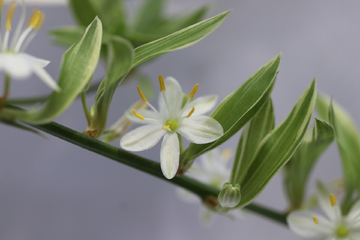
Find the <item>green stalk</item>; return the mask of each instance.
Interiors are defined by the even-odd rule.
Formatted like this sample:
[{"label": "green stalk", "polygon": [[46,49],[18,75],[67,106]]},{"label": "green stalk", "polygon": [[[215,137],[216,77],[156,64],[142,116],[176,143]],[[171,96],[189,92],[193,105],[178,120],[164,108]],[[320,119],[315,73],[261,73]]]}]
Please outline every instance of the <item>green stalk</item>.
[{"label": "green stalk", "polygon": [[[66,127],[54,122],[42,125],[32,125],[32,127],[36,128],[73,144],[108,158],[156,177],[186,189],[199,196],[203,200],[210,196],[218,196],[220,190],[207,185],[186,176],[176,177],[170,180],[166,179],[161,172],[159,163],[155,162],[120,149],[108,144]],[[272,210],[257,204],[252,203],[244,208],[281,224],[286,225],[286,215]]]},{"label": "green stalk", "polygon": [[7,74],[5,74],[4,89],[3,97],[0,98],[0,109],[4,106],[7,101],[8,95],[9,95],[10,87],[10,76]]},{"label": "green stalk", "polygon": [[88,125],[88,128],[91,124],[91,116],[90,116],[86,102],[86,92],[82,92],[81,95],[81,100],[84,112]]},{"label": "green stalk", "polygon": [[[73,144],[98,154],[123,164],[154,176],[163,180],[181,187],[197,195],[204,201],[210,196],[214,196],[217,197],[220,191],[219,189],[209,186],[187,176],[182,176],[176,177],[170,180],[164,177],[160,169],[160,164],[115,147],[96,139],[90,137],[82,133],[76,131],[54,122],[41,125],[29,125],[35,128]],[[287,224],[286,219],[286,215],[275,211],[254,203],[251,203],[244,208],[271,220],[275,221],[286,226]],[[15,106],[8,104],[6,106],[10,108],[21,109]]]}]

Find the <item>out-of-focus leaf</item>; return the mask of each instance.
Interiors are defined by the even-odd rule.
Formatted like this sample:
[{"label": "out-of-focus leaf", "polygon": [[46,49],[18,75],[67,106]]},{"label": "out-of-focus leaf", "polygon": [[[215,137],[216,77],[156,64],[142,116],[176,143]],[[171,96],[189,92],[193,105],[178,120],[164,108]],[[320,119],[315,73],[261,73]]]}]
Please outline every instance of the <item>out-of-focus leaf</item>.
[{"label": "out-of-focus leaf", "polygon": [[136,73],[135,75],[137,82],[138,86],[139,86],[143,93],[148,99],[152,99],[154,96],[155,91],[151,81],[148,76],[147,76],[143,74]]},{"label": "out-of-focus leaf", "polygon": [[239,183],[241,177],[244,173],[254,156],[262,140],[270,131],[274,129],[275,119],[272,102],[270,97],[267,102],[252,119],[251,121],[246,124],[243,130],[237,149],[230,179],[230,183],[235,184]]},{"label": "out-of-focus leaf", "polygon": [[283,123],[282,123],[267,135],[262,141],[254,157],[248,167],[244,172],[245,176],[241,182],[240,181],[242,198],[240,204],[236,207],[241,207],[250,203],[265,187],[271,179],[291,157],[302,140],[308,126],[314,107],[316,96],[316,81],[314,80],[302,95],[297,102],[288,116]]},{"label": "out-of-focus leaf", "polygon": [[86,131],[87,135],[95,138],[99,138],[102,134],[106,128],[109,109],[113,95],[117,87],[122,81],[131,68],[132,64],[133,56],[133,49],[131,44],[127,40],[120,37],[113,37],[111,41],[108,42],[107,47],[108,54],[107,55],[107,62],[108,64],[107,73],[104,79],[101,83],[98,90],[97,94],[95,98],[95,102],[92,116],[93,116],[91,124]]},{"label": "out-of-focus leaf", "polygon": [[133,68],[142,63],[165,53],[184,48],[194,44],[199,41],[212,32],[220,25],[229,13],[231,11],[227,11],[213,17],[183,29],[164,37],[151,42],[145,44],[136,48],[135,53],[133,64]]},{"label": "out-of-focus leaf", "polygon": [[315,121],[311,129],[307,131],[301,143],[288,163],[284,166],[284,175],[285,173],[284,182],[286,191],[290,201],[292,210],[299,209],[302,205],[304,198],[307,181],[310,174],[316,161],[323,152],[324,152],[334,139],[335,135],[333,127],[325,121],[315,118]]},{"label": "out-of-focus leaf", "polygon": [[356,187],[360,192],[360,175],[358,174],[360,171],[360,139],[358,130],[352,118],[348,112],[341,106],[335,102],[330,106],[330,98],[323,94],[319,94],[318,98],[316,103],[317,109],[321,117],[329,120],[333,127],[335,131],[336,137],[335,137],[341,156],[344,174],[344,178],[346,187],[347,194],[351,197]]},{"label": "out-of-focus leaf", "polygon": [[23,130],[36,134],[45,139],[47,139],[47,137],[45,135],[38,131],[34,129],[24,125],[18,122],[10,120],[0,119],[0,122],[7,125]]},{"label": "out-of-focus leaf", "polygon": [[50,31],[49,34],[54,37],[54,38],[57,42],[66,46],[72,45],[73,44],[79,41],[82,37],[85,31],[85,28],[81,27],[61,27],[63,28],[58,28]]},{"label": "out-of-focus leaf", "polygon": [[16,119],[25,122],[33,124],[41,124],[49,122],[61,114],[73,101],[89,82],[92,77],[98,61],[101,46],[102,28],[101,21],[97,17],[86,30],[81,40],[69,48],[63,57],[58,83],[61,90],[60,92],[53,92],[48,99],[45,105],[41,110],[37,111],[34,109],[26,111],[10,109],[4,109],[1,114],[6,118]]},{"label": "out-of-focus leaf", "polygon": [[99,17],[103,24],[104,32],[109,33],[107,34],[123,35],[125,31],[126,26],[125,19],[125,15],[123,1],[121,0],[70,0],[70,5],[75,16],[79,24],[83,26],[86,26],[94,19],[95,15]]},{"label": "out-of-focus leaf", "polygon": [[[201,8],[189,14],[180,14],[180,16],[168,19],[163,17],[161,13],[163,10],[163,0],[158,0],[154,1],[153,0],[147,1],[145,5],[150,5],[143,9],[145,13],[139,14],[138,22],[134,29],[128,37],[132,42],[138,46],[143,44],[165,36],[201,21],[205,15],[208,9],[207,7]],[[156,4],[150,4],[152,2],[156,2]]]},{"label": "out-of-focus leaf", "polygon": [[136,15],[134,27],[134,29],[141,32],[146,31],[150,28],[152,29],[156,28],[157,24],[161,23],[163,20],[163,14],[166,1],[167,0],[145,0],[142,5],[139,9]]},{"label": "out-of-focus leaf", "polygon": [[205,152],[214,148],[227,140],[242,128],[263,106],[267,101],[273,88],[276,78],[278,67],[279,68],[281,53],[267,63],[257,71],[244,83],[240,87],[225,98],[219,105],[211,115],[211,117],[218,121],[222,126],[224,130],[224,135],[214,142],[207,144],[196,144],[192,143],[180,160],[181,167],[186,169],[191,166],[194,159]]}]

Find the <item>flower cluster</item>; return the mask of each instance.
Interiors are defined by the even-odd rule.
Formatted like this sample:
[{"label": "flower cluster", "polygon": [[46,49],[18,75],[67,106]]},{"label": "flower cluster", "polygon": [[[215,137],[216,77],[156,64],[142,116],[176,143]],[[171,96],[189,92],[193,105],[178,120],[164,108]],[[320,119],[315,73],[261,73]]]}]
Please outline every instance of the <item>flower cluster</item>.
[{"label": "flower cluster", "polygon": [[355,202],[348,215],[344,216],[342,215],[336,199],[334,195],[330,194],[326,191],[319,189],[319,195],[318,197],[320,206],[325,213],[326,217],[316,213],[307,211],[295,211],[289,214],[287,221],[290,229],[300,236],[307,239],[339,240],[356,240],[360,239],[360,201]]},{"label": "flower cluster", "polygon": [[[22,1],[22,13],[18,24],[11,40],[9,40],[12,29],[12,25],[11,23],[17,4],[16,2],[11,2],[8,8],[6,16],[6,30],[3,39],[0,38],[0,70],[2,70],[10,77],[17,79],[24,79],[28,77],[33,73],[34,73],[46,84],[55,91],[60,91],[59,87],[53,79],[43,68],[49,64],[49,61],[34,57],[28,54],[24,53],[24,51],[30,42],[34,37],[43,24],[45,17],[43,13],[37,10],[32,13],[28,21],[27,26],[22,32],[22,30],[25,20],[26,9],[23,0]],[[0,0],[0,12],[2,7],[4,0]]]},{"label": "flower cluster", "polygon": [[159,76],[160,93],[159,102],[159,111],[152,107],[138,86],[138,91],[141,98],[152,110],[145,110],[133,111],[134,116],[129,118],[136,122],[141,123],[146,125],[135,129],[124,135],[120,141],[120,146],[125,149],[131,151],[142,151],[150,148],[157,144],[162,137],[164,137],[161,146],[160,157],[161,169],[165,177],[169,179],[173,178],[176,174],[179,166],[180,149],[179,134],[190,142],[198,144],[203,144],[215,141],[223,135],[223,128],[217,121],[210,117],[201,114],[209,110],[209,104],[206,104],[206,99],[193,100],[195,94],[198,88],[198,83],[193,89],[186,99],[183,105],[184,95],[178,82],[174,78],[169,77],[164,81],[163,77]]}]

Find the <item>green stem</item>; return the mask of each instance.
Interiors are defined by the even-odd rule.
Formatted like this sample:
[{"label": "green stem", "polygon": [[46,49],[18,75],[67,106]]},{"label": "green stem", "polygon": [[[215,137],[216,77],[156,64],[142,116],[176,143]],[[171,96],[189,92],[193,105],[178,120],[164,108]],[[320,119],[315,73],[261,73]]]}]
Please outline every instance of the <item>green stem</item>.
[{"label": "green stem", "polygon": [[180,146],[180,154],[184,151],[184,147],[182,141],[181,135],[178,133],[177,134]]},{"label": "green stem", "polygon": [[3,97],[0,98],[0,109],[4,106],[7,101],[8,95],[9,95],[10,87],[10,76],[7,74],[5,74],[4,88],[4,92]]},{"label": "green stem", "polygon": [[88,123],[88,127],[90,127],[91,123],[91,116],[90,116],[86,102],[86,92],[82,92],[81,95],[81,99],[83,108],[87,122]]},{"label": "green stem", "polygon": [[[54,122],[42,125],[30,125],[33,127],[78,146],[91,151],[108,158],[154,176],[163,180],[184,188],[192,192],[197,195],[203,200],[210,196],[216,196],[219,194],[220,190],[207,185],[186,176],[176,177],[170,180],[166,179],[161,172],[159,163],[152,161],[128,152],[98,140],[90,137]],[[286,226],[286,215],[282,214],[259,205],[253,203],[246,206],[245,209],[249,210]]]}]

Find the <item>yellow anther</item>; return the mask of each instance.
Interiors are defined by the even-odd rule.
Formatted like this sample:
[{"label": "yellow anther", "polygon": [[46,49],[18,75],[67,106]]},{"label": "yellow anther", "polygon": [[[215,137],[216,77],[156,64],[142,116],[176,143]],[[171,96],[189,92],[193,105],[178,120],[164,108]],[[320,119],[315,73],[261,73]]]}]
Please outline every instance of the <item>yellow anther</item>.
[{"label": "yellow anther", "polygon": [[6,29],[10,31],[11,31],[11,21],[13,17],[17,4],[16,2],[11,2],[8,8],[7,12],[7,16]]},{"label": "yellow anther", "polygon": [[170,126],[168,125],[167,125],[163,126],[163,128],[164,130],[168,130]]},{"label": "yellow anther", "polygon": [[42,26],[45,19],[45,14],[43,13],[41,13],[40,18],[37,25],[36,24],[35,30],[38,31]]},{"label": "yellow anther", "polygon": [[337,205],[337,201],[334,195],[332,194],[330,194],[330,201],[332,206],[336,206]]},{"label": "yellow anther", "polygon": [[319,224],[319,221],[318,220],[314,215],[313,219],[314,223]]},{"label": "yellow anther", "polygon": [[141,115],[136,112],[134,108],[133,111],[133,112],[135,116],[142,120],[145,120],[145,118]]},{"label": "yellow anther", "polygon": [[199,84],[196,84],[189,95],[189,96],[192,100],[193,98],[196,93],[198,89]]},{"label": "yellow anther", "polygon": [[165,91],[166,91],[164,80],[163,76],[161,75],[159,75],[159,82],[160,88],[160,92]]},{"label": "yellow anther", "polygon": [[139,86],[138,85],[137,89],[140,96],[145,103],[147,100],[143,93],[142,92]]},{"label": "yellow anther", "polygon": [[195,107],[193,107],[191,111],[188,113],[187,118],[188,118],[192,115],[195,110]]},{"label": "yellow anther", "polygon": [[[1,11],[3,3],[5,0],[0,0],[0,11]],[[0,12],[0,14],[1,14],[1,13]]]},{"label": "yellow anther", "polygon": [[226,161],[227,161],[232,157],[233,153],[234,152],[230,149],[232,148],[228,148],[224,150],[221,154],[221,158],[225,160]]},{"label": "yellow anther", "polygon": [[29,25],[29,27],[36,28],[37,25],[39,21],[41,14],[42,13],[38,10],[39,11],[36,11],[34,15],[30,18]]}]

